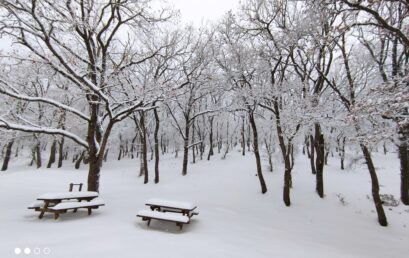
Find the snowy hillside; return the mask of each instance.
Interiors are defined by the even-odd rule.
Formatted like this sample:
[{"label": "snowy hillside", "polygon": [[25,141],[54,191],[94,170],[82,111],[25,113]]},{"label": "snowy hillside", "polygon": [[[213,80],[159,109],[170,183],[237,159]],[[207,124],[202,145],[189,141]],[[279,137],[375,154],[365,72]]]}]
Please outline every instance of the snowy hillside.
[{"label": "snowy hillside", "polygon": [[[72,182],[86,182],[87,170],[73,170],[71,163],[61,169],[34,169],[15,162],[10,170],[0,175],[0,201],[2,208],[0,215],[0,258],[16,257],[14,248],[30,248],[32,254],[41,251],[36,257],[98,257],[102,258],[121,257],[265,257],[373,257],[407,257],[409,234],[409,209],[401,204],[397,207],[385,208],[389,223],[388,227],[379,227],[370,194],[370,178],[364,164],[357,163],[353,169],[342,171],[338,169],[338,159],[331,158],[325,170],[326,196],[322,201],[315,192],[315,180],[308,167],[309,161],[305,156],[298,156],[293,174],[292,205],[286,208],[282,200],[283,167],[276,165],[273,173],[265,172],[268,191],[264,196],[260,191],[254,167],[254,158],[251,153],[244,157],[238,152],[231,152],[224,161],[217,155],[212,162],[200,161],[196,164],[190,164],[188,176],[180,176],[181,160],[167,155],[161,163],[161,183],[143,185],[143,177],[138,177],[137,161],[131,159],[106,163],[102,170],[100,194],[107,204],[88,216],[85,210],[79,210],[77,215],[72,213],[62,214],[58,220],[47,214],[40,220],[37,213],[26,208],[38,196],[47,192],[59,192],[68,190],[68,184]],[[200,214],[181,230],[172,223],[153,221],[149,227],[136,216],[137,211],[144,208],[145,201],[156,197],[197,203]],[[381,184],[381,194],[393,194],[398,200],[399,178],[399,165],[395,152],[386,155],[374,154]],[[50,254],[44,255],[44,248]]]}]

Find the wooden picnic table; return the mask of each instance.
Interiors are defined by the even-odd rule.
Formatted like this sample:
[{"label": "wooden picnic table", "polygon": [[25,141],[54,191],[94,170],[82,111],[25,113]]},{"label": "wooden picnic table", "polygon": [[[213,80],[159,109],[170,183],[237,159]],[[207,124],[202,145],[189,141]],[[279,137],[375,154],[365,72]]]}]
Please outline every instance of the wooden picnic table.
[{"label": "wooden picnic table", "polygon": [[144,204],[150,207],[151,210],[140,210],[137,215],[137,217],[141,217],[143,221],[147,221],[149,226],[152,219],[164,221],[175,222],[177,226],[179,226],[181,231],[184,224],[189,224],[190,220],[193,215],[197,215],[200,214],[196,211],[197,205],[191,203],[185,202],[168,200],[158,199],[150,199]]},{"label": "wooden picnic table", "polygon": [[[98,197],[100,195],[96,192],[85,191],[87,192],[72,192],[52,193],[44,194],[37,197],[37,201],[43,201],[40,203],[35,203],[28,208],[33,209],[40,212],[39,219],[43,218],[45,212],[51,212],[55,214],[58,219],[58,212],[50,208],[54,207],[59,204],[63,201],[68,200],[75,200],[78,202],[84,201],[89,202]],[[89,208],[84,205],[79,205],[78,204],[78,208],[82,208],[84,206],[84,208]],[[74,213],[78,209],[74,207],[69,209],[74,209]],[[98,205],[102,205],[99,202]],[[90,215],[90,208],[89,213]]]}]

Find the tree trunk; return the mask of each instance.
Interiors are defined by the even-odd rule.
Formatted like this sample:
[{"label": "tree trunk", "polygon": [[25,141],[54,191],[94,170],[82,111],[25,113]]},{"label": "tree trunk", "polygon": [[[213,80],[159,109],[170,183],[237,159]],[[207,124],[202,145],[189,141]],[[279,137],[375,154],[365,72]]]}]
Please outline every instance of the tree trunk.
[{"label": "tree trunk", "polygon": [[188,157],[188,146],[189,142],[190,130],[189,117],[185,117],[185,130],[183,152],[183,159],[182,174],[183,176],[187,175]]},{"label": "tree trunk", "polygon": [[1,171],[6,171],[8,169],[8,165],[10,160],[11,155],[12,147],[14,143],[14,139],[12,139],[12,140],[8,142],[6,149],[5,157],[4,158],[2,167]]},{"label": "tree trunk", "polygon": [[310,136],[310,148],[311,146],[310,153],[310,160],[311,170],[312,174],[316,174],[315,161],[315,143],[314,138],[311,134]]},{"label": "tree trunk", "polygon": [[276,122],[277,134],[280,148],[285,167],[284,178],[283,196],[283,200],[286,206],[290,206],[291,204],[290,193],[290,189],[292,185],[291,174],[292,166],[291,168],[290,155],[291,153],[287,148],[285,144],[283,133],[281,126],[280,118],[280,114],[278,110],[278,106],[276,104]]},{"label": "tree trunk", "polygon": [[272,146],[268,143],[267,139],[264,139],[267,152],[269,165],[269,171],[272,172],[273,172],[273,168],[272,155]]},{"label": "tree trunk", "polygon": [[35,161],[36,156],[35,152],[35,148],[34,146],[31,150],[31,162],[30,160],[29,166],[33,166],[33,165]]},{"label": "tree trunk", "polygon": [[324,193],[323,172],[324,166],[325,152],[324,137],[322,133],[321,132],[320,126],[317,122],[315,125],[315,140],[316,162],[316,167],[315,165],[316,173],[316,190],[319,196],[322,198],[324,197]]},{"label": "tree trunk", "polygon": [[76,160],[75,165],[75,169],[79,169],[80,167],[80,165],[83,160],[85,155],[85,151],[82,151],[82,152],[78,159]]},{"label": "tree trunk", "polygon": [[382,205],[382,201],[380,197],[379,190],[379,184],[378,179],[374,165],[372,160],[371,155],[368,149],[364,144],[360,144],[361,149],[362,149],[365,160],[371,177],[372,187],[372,195],[373,199],[376,209],[378,217],[378,220],[381,226],[387,226],[387,219]]},{"label": "tree trunk", "polygon": [[195,144],[195,125],[193,122],[192,130],[191,145],[192,143],[191,147],[192,145],[192,163],[195,164],[196,160],[196,156],[195,147],[194,142]]},{"label": "tree trunk", "polygon": [[309,138],[308,135],[305,139],[305,144],[307,155],[308,158],[311,159],[311,155],[310,148]]},{"label": "tree trunk", "polygon": [[188,141],[186,138],[184,141],[184,146],[183,161],[182,174],[184,177],[187,173],[188,157]]},{"label": "tree trunk", "polygon": [[245,129],[244,118],[243,116],[242,127],[241,135],[242,137],[242,155],[245,156],[245,146],[246,148],[245,143]]},{"label": "tree trunk", "polygon": [[214,146],[213,139],[213,121],[214,117],[212,116],[210,117],[209,118],[210,127],[209,140],[209,151],[208,155],[207,160],[210,160],[210,158],[213,154],[214,156],[213,144]]},{"label": "tree trunk", "polygon": [[120,161],[122,156],[123,147],[120,143],[118,156],[117,160]]},{"label": "tree trunk", "polygon": [[[155,123],[154,140],[155,164],[155,176],[154,180],[155,184],[159,182],[159,162],[160,158],[159,151],[159,142],[158,135],[160,127],[160,122],[158,112],[156,108],[154,110]],[[155,105],[156,103],[152,104]]]},{"label": "tree trunk", "polygon": [[401,193],[401,200],[404,205],[409,205],[409,155],[408,146],[406,142],[407,141],[401,141],[401,142],[398,148],[399,148],[400,169],[401,171],[401,189],[400,187]]},{"label": "tree trunk", "polygon": [[328,157],[330,153],[330,150],[329,149],[325,151],[325,155],[324,162],[325,165],[328,165]]},{"label": "tree trunk", "polygon": [[103,158],[104,162],[108,161],[107,160],[108,155],[109,151],[109,148],[106,149],[108,150],[106,150]]},{"label": "tree trunk", "polygon": [[256,159],[257,175],[259,179],[261,188],[261,191],[263,194],[267,192],[267,189],[266,185],[262,172],[261,161],[259,152],[258,139],[258,134],[256,125],[255,121],[254,116],[251,112],[249,115],[249,121],[251,125],[253,133],[253,145],[255,157]]},{"label": "tree trunk", "polygon": [[49,161],[47,165],[47,168],[51,168],[52,164],[55,163],[56,157],[56,152],[57,147],[56,149],[57,145],[56,147],[57,144],[57,140],[54,140],[51,146],[50,153]]},{"label": "tree trunk", "polygon": [[58,163],[57,167],[60,168],[61,168],[63,163],[64,157],[64,144],[65,138],[63,137],[61,137],[61,140],[57,143],[59,144],[58,149]]},{"label": "tree trunk", "polygon": [[90,156],[89,165],[89,170],[87,184],[88,182],[88,191],[94,191],[99,192],[99,184],[101,164],[102,159],[99,159],[98,156],[94,156],[91,158]]},{"label": "tree trunk", "polygon": [[35,148],[36,158],[35,162],[36,161],[37,168],[40,168],[42,165],[41,152],[41,148],[40,143],[38,143]]},{"label": "tree trunk", "polygon": [[17,146],[15,153],[15,154],[16,159],[19,155],[19,146]]},{"label": "tree trunk", "polygon": [[148,170],[147,153],[147,137],[145,121],[145,115],[143,111],[141,111],[140,120],[140,125],[142,132],[141,131],[142,137],[141,136],[142,146],[142,156],[143,168],[144,180],[144,184],[147,184],[149,180]]},{"label": "tree trunk", "polygon": [[346,137],[343,137],[341,145],[340,154],[341,166],[341,170],[344,170],[344,166],[345,154],[345,143]]},{"label": "tree trunk", "polygon": [[290,194],[290,190],[292,185],[291,172],[291,166],[290,164],[288,155],[287,154],[285,161],[284,159],[285,166],[284,181],[283,196],[283,200],[286,206],[290,206],[291,205]]}]

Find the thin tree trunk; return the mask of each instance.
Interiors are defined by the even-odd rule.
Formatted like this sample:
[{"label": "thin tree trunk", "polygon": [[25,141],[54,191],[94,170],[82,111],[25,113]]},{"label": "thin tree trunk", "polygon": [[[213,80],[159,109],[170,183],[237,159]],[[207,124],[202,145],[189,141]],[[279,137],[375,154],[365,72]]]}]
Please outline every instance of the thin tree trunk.
[{"label": "thin tree trunk", "polygon": [[14,143],[14,139],[12,139],[12,140],[8,142],[6,149],[5,157],[4,158],[2,167],[1,171],[6,171],[8,169],[8,165],[10,160],[11,155],[12,147]]},{"label": "thin tree trunk", "polygon": [[311,159],[311,154],[309,146],[310,146],[309,139],[308,135],[305,139],[305,143],[307,155],[308,158]]},{"label": "thin tree trunk", "polygon": [[330,153],[330,150],[329,149],[325,151],[325,155],[324,162],[325,165],[328,165],[328,157]]},{"label": "thin tree trunk", "polygon": [[109,151],[109,148],[106,149],[108,150],[106,150],[103,158],[104,162],[108,161],[107,160],[108,155]]},{"label": "thin tree trunk", "polygon": [[341,145],[340,154],[341,166],[341,170],[344,170],[344,166],[345,154],[345,143],[346,137],[343,137]]},{"label": "thin tree trunk", "polygon": [[290,191],[292,185],[291,172],[292,169],[290,159],[290,153],[291,153],[287,148],[284,139],[283,132],[281,126],[281,122],[279,110],[277,104],[275,104],[276,116],[276,126],[279,145],[282,155],[285,167],[284,178],[283,196],[283,200],[286,206],[290,206],[291,204]]},{"label": "thin tree trunk", "polygon": [[272,155],[272,148],[270,144],[268,143],[267,139],[264,139],[267,152],[269,165],[269,171],[272,172],[273,172],[273,168]]},{"label": "thin tree trunk", "polygon": [[[189,117],[187,116],[185,116],[185,133],[184,138],[183,155],[183,159],[182,174],[183,176],[187,175],[188,157],[188,149],[190,133],[190,128]],[[190,113],[189,111],[188,113]]]},{"label": "thin tree trunk", "polygon": [[58,145],[58,163],[57,167],[60,168],[61,168],[63,163],[64,157],[64,144],[65,138],[63,137],[61,137],[60,141],[58,143],[59,147]]},{"label": "thin tree trunk", "polygon": [[140,125],[142,132],[141,131],[142,135],[141,139],[142,141],[142,158],[143,166],[144,180],[144,184],[147,184],[149,180],[148,168],[147,155],[147,137],[145,121],[145,115],[143,111],[141,112],[140,121]]},{"label": "thin tree trunk", "polygon": [[79,169],[81,164],[83,160],[85,155],[85,151],[82,151],[82,152],[78,159],[76,160],[75,165],[75,169]]},{"label": "thin tree trunk", "polygon": [[[156,108],[154,109],[155,125],[154,136],[154,140],[155,164],[155,176],[154,180],[155,184],[159,182],[159,163],[160,159],[159,148],[159,141],[158,137],[160,126],[160,122],[158,112]],[[155,105],[156,103],[152,104]]]},{"label": "thin tree trunk", "polygon": [[323,176],[324,162],[325,154],[324,137],[322,133],[321,132],[320,126],[317,122],[315,125],[315,139],[316,161],[316,190],[319,196],[322,198],[324,197],[324,189]]},{"label": "thin tree trunk", "polygon": [[119,151],[118,155],[117,160],[120,161],[122,156],[123,147],[120,143],[119,150]]},{"label": "thin tree trunk", "polygon": [[34,146],[31,150],[31,160],[29,164],[29,166],[33,166],[35,161],[36,157],[35,147]]},{"label": "thin tree trunk", "polygon": [[409,155],[408,146],[406,142],[402,141],[398,147],[399,151],[400,166],[401,174],[401,189],[400,187],[401,193],[401,200],[404,205],[409,205]]},{"label": "thin tree trunk", "polygon": [[19,146],[17,146],[15,153],[15,154],[16,159],[19,155]]},{"label": "thin tree trunk", "polygon": [[386,155],[388,151],[386,146],[386,142],[384,142],[383,145],[383,149],[384,155]]},{"label": "thin tree trunk", "polygon": [[259,152],[258,139],[258,134],[256,125],[254,117],[252,113],[250,113],[249,116],[249,121],[251,125],[253,133],[253,144],[255,157],[256,159],[257,175],[259,179],[261,188],[261,191],[263,194],[267,192],[267,189],[265,181],[262,173],[261,160]]},{"label": "thin tree trunk", "polygon": [[195,147],[194,142],[195,144],[195,125],[193,122],[192,131],[191,143],[192,145],[192,163],[195,164],[196,160],[196,156]]},{"label": "thin tree trunk", "polygon": [[55,163],[56,157],[57,147],[56,149],[57,145],[57,140],[54,140],[51,146],[50,153],[49,161],[47,165],[47,168],[51,168],[52,164]]},{"label": "thin tree trunk", "polygon": [[310,148],[311,146],[310,153],[310,160],[311,170],[312,174],[316,175],[315,158],[315,143],[314,138],[311,134],[310,136]]},{"label": "thin tree trunk", "polygon": [[374,165],[372,160],[371,155],[368,149],[364,144],[360,144],[361,149],[362,149],[365,160],[371,177],[372,187],[372,195],[377,213],[378,217],[378,220],[381,226],[387,226],[387,219],[382,205],[382,201],[380,197],[379,190],[379,184],[378,179]]},{"label": "thin tree trunk", "polygon": [[210,160],[210,157],[214,155],[213,144],[214,146],[213,139],[213,121],[214,117],[212,116],[210,117],[209,118],[210,127],[209,140],[209,151],[208,155],[207,160]]},{"label": "thin tree trunk", "polygon": [[184,141],[183,157],[183,161],[182,174],[184,177],[187,173],[188,157],[188,141],[186,138]]},{"label": "thin tree trunk", "polygon": [[36,158],[36,162],[37,168],[40,168],[42,166],[41,153],[41,148],[40,143],[38,143],[35,148]]},{"label": "thin tree trunk", "polygon": [[246,147],[245,142],[245,129],[244,118],[243,116],[242,127],[241,135],[242,137],[242,155],[245,156]]}]

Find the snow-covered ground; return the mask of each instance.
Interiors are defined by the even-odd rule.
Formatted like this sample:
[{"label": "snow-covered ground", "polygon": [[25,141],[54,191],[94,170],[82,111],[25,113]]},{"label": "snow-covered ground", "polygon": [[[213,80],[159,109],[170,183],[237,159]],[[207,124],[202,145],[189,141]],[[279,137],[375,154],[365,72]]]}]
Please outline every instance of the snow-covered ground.
[{"label": "snow-covered ground", "polygon": [[[262,196],[255,172],[255,163],[251,153],[243,157],[237,152],[233,152],[223,161],[218,155],[210,162],[201,160],[196,164],[189,164],[188,176],[180,176],[181,160],[168,156],[161,158],[161,182],[155,185],[152,180],[148,185],[143,185],[143,179],[138,177],[138,160],[112,161],[104,165],[100,193],[107,204],[88,217],[86,210],[62,214],[56,222],[49,213],[40,221],[37,213],[26,208],[37,196],[49,192],[59,192],[67,190],[70,182],[86,182],[86,167],[75,171],[71,163],[60,169],[33,169],[14,161],[9,170],[0,174],[0,258],[16,257],[14,248],[30,248],[33,257],[97,257],[101,258],[126,257],[241,257],[245,258],[260,257],[341,257],[377,257],[382,258],[407,257],[409,249],[409,207],[401,205],[391,208],[385,207],[389,224],[387,228],[379,226],[370,195],[370,177],[362,161],[345,171],[339,170],[338,159],[330,158],[329,166],[325,167],[325,200],[320,199],[315,192],[314,177],[310,172],[308,160],[302,154],[297,157],[293,173],[292,206],[287,208],[282,201],[283,168],[278,164],[273,173],[264,171],[269,191]],[[180,232],[174,223],[152,221],[150,228],[136,216],[138,210],[145,208],[143,203],[151,198],[159,198],[192,202],[198,204],[200,214]],[[375,154],[375,161],[379,174],[382,193],[392,194],[399,199],[399,163],[394,152],[387,155]],[[28,256],[23,253],[18,256]]]}]

